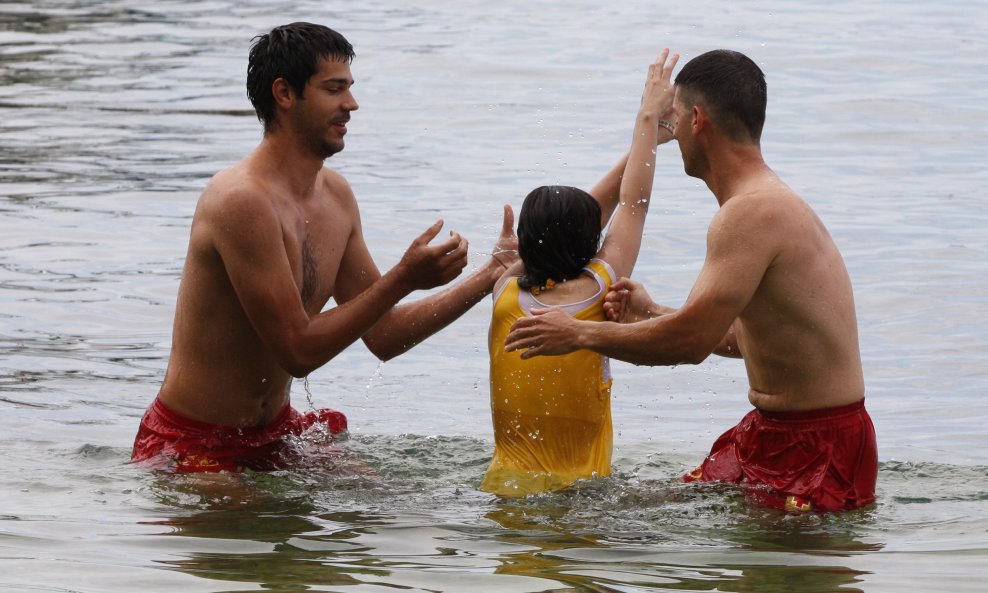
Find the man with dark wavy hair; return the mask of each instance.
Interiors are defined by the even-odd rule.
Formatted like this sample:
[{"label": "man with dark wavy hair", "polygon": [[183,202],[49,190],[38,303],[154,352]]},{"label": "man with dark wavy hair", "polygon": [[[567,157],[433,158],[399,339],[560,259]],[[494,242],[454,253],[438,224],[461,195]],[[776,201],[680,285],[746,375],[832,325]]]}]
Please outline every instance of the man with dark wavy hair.
[{"label": "man with dark wavy hair", "polygon": [[[300,413],[289,405],[292,377],[305,377],[360,338],[383,361],[402,353],[459,317],[488,294],[510,256],[488,261],[467,279],[418,301],[395,306],[412,291],[444,285],[460,274],[467,261],[467,241],[453,231],[449,240],[430,246],[443,224],[441,219],[414,240],[397,265],[382,276],[363,238],[357,201],[344,177],[322,162],[343,149],[347,126],[358,105],[352,93],[352,47],[342,35],[324,26],[293,22],[256,38],[250,52],[246,88],[265,131],[259,146],[241,161],[215,175],[204,191],[196,208],[177,304],[169,366],[160,392],[142,419],[132,459],[185,472],[280,468],[298,455],[287,439],[317,424],[333,434],[346,430],[346,417],[335,409]],[[508,253],[515,247],[508,208],[499,244]],[[322,310],[331,297],[338,306]]]},{"label": "man with dark wavy hair", "polygon": [[623,278],[608,295],[609,318],[624,323],[591,323],[575,320],[559,310],[546,309],[516,323],[505,344],[508,350],[524,350],[523,357],[566,353],[581,348],[638,364],[658,365],[699,364],[712,353],[743,358],[749,380],[748,398],[754,409],[716,441],[704,463],[683,478],[687,481],[724,481],[742,484],[761,501],[788,509],[833,511],[857,508],[873,502],[878,467],[874,428],[864,405],[865,392],[852,288],[841,254],[819,217],[763,160],[760,144],[768,94],[763,73],[746,55],[726,49],[701,54],[686,64],[676,78],[675,131],[686,173],[704,180],[721,206],[708,228],[706,260],[684,305],[679,309],[655,304],[640,284]]}]

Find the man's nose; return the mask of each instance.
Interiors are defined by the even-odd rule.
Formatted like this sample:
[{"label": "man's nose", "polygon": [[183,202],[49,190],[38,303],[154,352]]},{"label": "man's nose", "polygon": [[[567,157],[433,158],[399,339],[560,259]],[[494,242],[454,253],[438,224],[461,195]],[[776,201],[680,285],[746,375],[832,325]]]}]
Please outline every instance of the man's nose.
[{"label": "man's nose", "polygon": [[343,107],[349,111],[354,111],[359,109],[359,106],[352,92],[348,91],[347,96],[347,100]]}]

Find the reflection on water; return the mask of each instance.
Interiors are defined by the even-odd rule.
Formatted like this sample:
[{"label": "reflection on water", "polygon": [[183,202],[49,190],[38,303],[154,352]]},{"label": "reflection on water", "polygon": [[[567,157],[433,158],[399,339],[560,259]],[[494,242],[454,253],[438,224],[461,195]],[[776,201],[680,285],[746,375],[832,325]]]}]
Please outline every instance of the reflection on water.
[{"label": "reflection on water", "polygon": [[166,567],[202,578],[229,582],[262,583],[277,590],[293,586],[348,585],[361,582],[344,571],[326,570],[326,560],[339,553],[343,557],[366,552],[367,548],[349,542],[359,531],[363,518],[352,512],[341,518],[349,528],[331,533],[322,527],[335,519],[330,516],[317,516],[314,506],[300,502],[293,504],[280,502],[277,509],[262,508],[201,511],[153,523],[168,528],[168,534],[193,539],[194,543],[182,544],[202,551],[191,551],[187,557],[160,561]]},{"label": "reflection on water", "polygon": [[[64,456],[57,480],[37,481],[30,459],[11,459],[7,469],[22,477],[8,483],[10,508],[23,511],[0,517],[0,545],[18,545],[19,555],[41,559],[11,572],[3,582],[17,583],[20,574],[72,575],[92,562],[88,545],[53,545],[69,534],[94,534],[99,549],[119,550],[118,570],[131,563],[194,579],[197,584],[154,577],[164,591],[247,591],[252,583],[282,592],[351,586],[451,591],[787,591],[796,593],[875,590],[862,584],[883,572],[895,571],[887,590],[909,590],[908,562],[949,562],[971,570],[984,539],[960,540],[962,531],[985,532],[988,521],[974,518],[988,496],[988,469],[935,464],[882,463],[878,505],[841,515],[794,515],[748,506],[742,491],[730,485],[678,483],[674,474],[643,479],[623,474],[584,484],[571,491],[518,500],[500,500],[477,489],[490,443],[474,439],[403,436],[358,436],[342,444],[349,454],[364,459],[371,471],[347,472],[321,463],[299,470],[240,476],[178,476],[144,471],[126,464],[127,449],[87,446]],[[56,515],[28,499],[40,495],[55,506]],[[53,520],[63,514],[75,518],[53,531]],[[946,571],[936,577],[949,583],[964,576]],[[675,468],[659,455],[655,465]],[[946,486],[954,478],[961,488]],[[84,483],[86,492],[72,492]]]},{"label": "reflection on water", "polygon": [[[532,549],[512,554],[500,571],[517,574],[550,576],[582,590],[620,590],[622,582],[668,590],[699,591],[710,590],[748,592],[776,590],[795,591],[859,591],[843,587],[855,583],[860,572],[843,565],[841,557],[882,549],[880,544],[862,542],[855,536],[853,523],[836,528],[825,525],[828,518],[783,516],[773,511],[757,512],[721,488],[706,501],[695,492],[668,492],[652,501],[662,499],[661,506],[643,505],[641,493],[621,493],[616,503],[594,507],[596,530],[578,529],[587,535],[576,537],[567,515],[582,516],[579,522],[588,521],[587,510],[578,505],[562,507],[530,506],[523,508],[503,506],[487,516],[509,531],[511,541],[527,545]],[[627,531],[628,514],[646,532]],[[642,522],[641,515],[653,513],[665,517]],[[653,526],[663,524],[663,530],[657,533]]]},{"label": "reflection on water", "polygon": [[[869,510],[837,516],[783,514],[773,510],[752,509],[738,490],[722,485],[687,485],[665,480],[628,484],[619,479],[602,479],[571,491],[518,500],[500,500],[439,474],[460,475],[476,484],[485,469],[427,454],[416,438],[388,438],[352,444],[353,454],[370,449],[396,465],[416,468],[402,475],[384,474],[376,461],[373,475],[344,474],[318,469],[236,477],[157,476],[146,489],[167,517],[141,523],[180,540],[168,546],[168,556],[154,561],[175,571],[221,582],[263,583],[272,590],[289,591],[296,587],[363,585],[406,587],[419,583],[434,590],[484,591],[493,586],[503,591],[646,591],[650,590],[759,592],[777,590],[797,592],[856,591],[864,571],[850,566],[849,559],[884,549],[869,533],[877,517]],[[460,453],[477,452],[483,442],[447,440],[446,444]]]}]

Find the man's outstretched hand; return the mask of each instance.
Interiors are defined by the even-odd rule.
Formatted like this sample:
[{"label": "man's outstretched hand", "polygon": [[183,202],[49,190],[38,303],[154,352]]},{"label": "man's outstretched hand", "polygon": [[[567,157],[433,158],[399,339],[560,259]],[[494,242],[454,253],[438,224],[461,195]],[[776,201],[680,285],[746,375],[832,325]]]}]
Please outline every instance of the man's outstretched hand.
[{"label": "man's outstretched hand", "polygon": [[449,240],[433,246],[428,245],[438,234],[444,222],[440,219],[414,240],[403,256],[399,264],[410,284],[416,289],[429,289],[446,284],[458,276],[467,264],[468,242],[458,232],[451,231]]},{"label": "man's outstretched hand", "polygon": [[532,317],[524,317],[515,322],[505,341],[505,351],[522,350],[520,358],[525,359],[540,355],[560,355],[569,353],[579,349],[580,326],[583,322],[577,320],[557,306],[543,309],[532,309]]},{"label": "man's outstretched hand", "polygon": [[658,312],[657,307],[642,284],[628,278],[622,278],[611,286],[604,300],[603,307],[608,320],[621,323],[632,323],[652,318]]}]

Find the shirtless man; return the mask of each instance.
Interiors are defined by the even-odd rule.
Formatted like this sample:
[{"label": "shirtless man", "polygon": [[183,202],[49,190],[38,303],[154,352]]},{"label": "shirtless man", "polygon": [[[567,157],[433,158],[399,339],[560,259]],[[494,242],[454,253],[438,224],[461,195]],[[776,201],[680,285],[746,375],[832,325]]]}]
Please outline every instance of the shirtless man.
[{"label": "shirtless man", "polygon": [[874,428],[864,406],[864,385],[851,283],[838,248],[813,210],[766,165],[760,151],[760,137],[765,118],[766,88],[763,73],[748,57],[733,51],[715,50],[692,59],[676,77],[675,130],[687,174],[703,179],[721,206],[708,228],[706,260],[684,305],[677,309],[655,304],[640,284],[623,278],[607,297],[610,323],[582,323],[551,307],[516,322],[506,341],[506,350],[524,350],[523,357],[560,354],[583,348],[637,364],[657,365],[698,364],[712,354],[743,358],[749,381],[749,401],[755,408],[736,426],[718,439],[704,463],[683,478],[687,481],[728,481],[746,485],[761,501],[793,510],[845,510],[872,503],[878,467]]},{"label": "shirtless man", "polygon": [[[343,149],[348,120],[358,107],[351,90],[353,48],[339,33],[317,24],[291,23],[256,38],[249,55],[247,91],[265,131],[260,145],[243,160],[214,176],[196,207],[178,300],[169,365],[161,390],[142,420],[131,458],[184,472],[279,468],[294,454],[286,440],[317,423],[335,434],[347,429],[344,415],[331,409],[302,414],[290,407],[291,378],[307,376],[360,338],[382,361],[395,357],[453,321],[489,293],[515,248],[510,208],[505,207],[505,219],[498,245],[506,253],[488,261],[467,279],[416,302],[395,306],[409,292],[444,285],[460,274],[467,261],[467,242],[455,232],[444,242],[429,246],[442,227],[441,219],[414,240],[397,265],[381,276],[364,241],[356,199],[343,176],[323,165],[324,160]],[[331,296],[338,306],[322,311]]]}]

